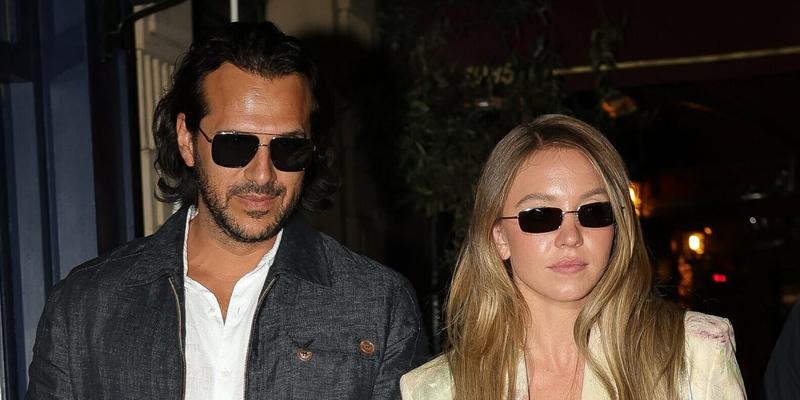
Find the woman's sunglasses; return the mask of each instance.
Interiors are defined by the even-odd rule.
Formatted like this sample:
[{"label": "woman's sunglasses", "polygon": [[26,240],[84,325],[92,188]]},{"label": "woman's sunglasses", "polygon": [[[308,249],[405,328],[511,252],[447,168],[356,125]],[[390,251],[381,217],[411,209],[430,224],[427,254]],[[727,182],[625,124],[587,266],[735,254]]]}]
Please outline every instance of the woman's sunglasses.
[{"label": "woman's sunglasses", "polygon": [[256,134],[243,132],[229,131],[221,131],[216,133],[212,140],[202,129],[198,128],[203,136],[212,146],[212,158],[215,163],[223,167],[234,168],[240,168],[246,166],[253,158],[261,146],[270,147],[270,159],[276,169],[286,172],[297,172],[302,171],[309,165],[316,147],[310,139],[292,136],[271,135],[272,139],[266,144],[261,144],[260,139]]},{"label": "woman's sunglasses", "polygon": [[609,202],[597,202],[586,204],[573,211],[563,211],[559,208],[547,207],[534,208],[523,210],[516,216],[511,216],[501,217],[498,219],[517,219],[521,230],[528,233],[544,233],[557,230],[560,226],[563,220],[565,214],[573,213],[577,215],[578,221],[581,226],[589,228],[598,228],[610,226],[614,223],[613,211]]}]

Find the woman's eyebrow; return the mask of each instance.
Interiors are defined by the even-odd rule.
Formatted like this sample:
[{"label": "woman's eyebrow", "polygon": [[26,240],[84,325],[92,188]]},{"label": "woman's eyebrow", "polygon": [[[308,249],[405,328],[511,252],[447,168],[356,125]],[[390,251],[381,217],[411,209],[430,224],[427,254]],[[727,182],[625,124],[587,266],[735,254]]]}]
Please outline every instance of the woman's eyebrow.
[{"label": "woman's eyebrow", "polygon": [[[516,203],[514,207],[519,207],[524,203],[531,200],[546,201],[554,201],[556,197],[543,193],[532,193],[525,196]],[[601,187],[598,187],[582,194],[579,199],[582,201],[597,195],[608,195],[605,189]]]},{"label": "woman's eyebrow", "polygon": [[516,203],[514,207],[518,207],[524,203],[531,200],[548,201],[554,201],[554,196],[543,193],[532,193],[525,196]]},{"label": "woman's eyebrow", "polygon": [[607,195],[607,193],[605,189],[601,187],[597,187],[599,188],[596,188],[586,192],[580,196],[580,199],[583,200],[590,198],[597,195]]}]

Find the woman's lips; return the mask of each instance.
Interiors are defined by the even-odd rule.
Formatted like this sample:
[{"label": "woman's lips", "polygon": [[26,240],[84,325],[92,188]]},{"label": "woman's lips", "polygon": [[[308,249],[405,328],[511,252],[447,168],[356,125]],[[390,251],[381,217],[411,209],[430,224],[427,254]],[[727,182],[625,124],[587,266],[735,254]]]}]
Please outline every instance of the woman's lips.
[{"label": "woman's lips", "polygon": [[561,260],[550,266],[548,268],[555,272],[560,273],[567,274],[580,272],[586,268],[588,264],[587,262],[581,259],[577,258],[567,258]]}]

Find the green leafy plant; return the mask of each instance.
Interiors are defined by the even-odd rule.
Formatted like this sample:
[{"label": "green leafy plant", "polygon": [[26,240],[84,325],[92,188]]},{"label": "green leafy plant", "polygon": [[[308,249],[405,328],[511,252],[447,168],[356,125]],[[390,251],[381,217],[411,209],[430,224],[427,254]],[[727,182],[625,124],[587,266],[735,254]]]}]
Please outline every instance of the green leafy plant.
[{"label": "green leafy plant", "polygon": [[[559,65],[559,58],[547,29],[550,17],[550,1],[460,2],[457,8],[466,10],[476,17],[467,16],[453,17],[456,7],[449,1],[433,1],[426,3],[399,3],[383,4],[380,15],[381,39],[398,74],[399,102],[397,144],[400,159],[395,167],[404,186],[401,201],[431,217],[447,214],[453,221],[453,240],[447,249],[453,250],[463,236],[474,185],[483,162],[498,139],[513,126],[540,113],[561,111],[565,93],[553,71]],[[490,31],[502,39],[499,45],[504,46],[511,55],[507,62],[497,66],[470,66],[446,56],[447,47],[459,34],[476,29]],[[545,34],[538,36],[524,53],[512,53],[510,47],[531,14],[538,20]],[[444,251],[444,264],[452,265],[453,257],[452,251]]]},{"label": "green leafy plant", "polygon": [[[514,126],[544,113],[580,111],[570,107],[571,99],[556,71],[562,66],[551,26],[552,2],[548,0],[532,0],[460,1],[433,0],[426,2],[379,2],[378,28],[384,53],[388,55],[398,98],[385,117],[393,122],[390,131],[370,136],[369,152],[379,182],[393,182],[393,199],[435,221],[449,220],[434,276],[447,276],[455,263],[456,252],[465,233],[476,182],[484,161],[497,141]],[[591,62],[598,75],[598,98],[601,99],[613,91],[606,76],[616,63],[614,51],[622,39],[622,27],[607,23],[592,33]],[[495,38],[501,59],[475,65],[459,57],[457,48],[472,31]],[[599,107],[594,107],[590,119],[604,118]]]}]

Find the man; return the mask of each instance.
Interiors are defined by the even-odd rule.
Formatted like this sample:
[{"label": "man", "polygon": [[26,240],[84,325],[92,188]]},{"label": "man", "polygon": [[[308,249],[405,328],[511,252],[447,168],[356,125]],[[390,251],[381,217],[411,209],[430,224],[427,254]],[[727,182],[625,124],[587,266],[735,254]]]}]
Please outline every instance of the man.
[{"label": "man", "polygon": [[326,104],[316,66],[300,43],[269,23],[253,24],[234,23],[215,37],[193,45],[177,67],[171,88],[156,107],[154,123],[161,200],[184,205],[156,234],[130,243],[74,269],[53,291],[40,322],[30,373],[28,399],[399,399],[398,381],[401,374],[422,362],[427,347],[412,289],[400,275],[350,251],[308,226],[294,211],[300,202],[306,209],[318,209],[333,189]]},{"label": "man", "polygon": [[800,302],[796,302],[788,317],[773,350],[764,375],[764,398],[768,400],[787,400],[800,398]]}]

